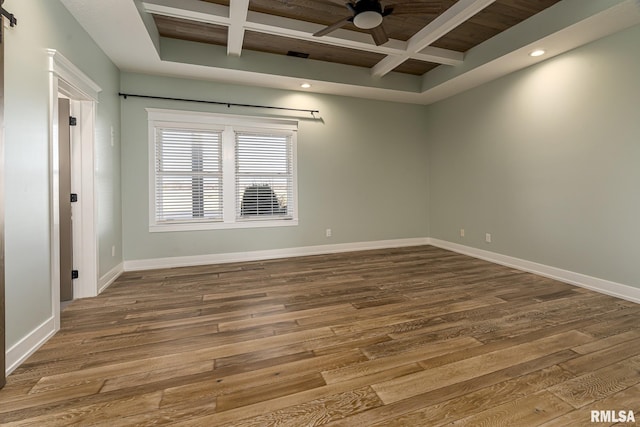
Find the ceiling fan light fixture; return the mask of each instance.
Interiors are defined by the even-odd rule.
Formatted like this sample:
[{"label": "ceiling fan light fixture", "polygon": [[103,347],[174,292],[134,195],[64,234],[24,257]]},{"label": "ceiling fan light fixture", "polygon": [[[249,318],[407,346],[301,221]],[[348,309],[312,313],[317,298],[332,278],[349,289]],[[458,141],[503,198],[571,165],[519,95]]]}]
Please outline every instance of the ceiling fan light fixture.
[{"label": "ceiling fan light fixture", "polygon": [[358,28],[363,29],[371,29],[376,27],[380,25],[383,20],[383,15],[376,11],[365,11],[359,13],[355,16],[353,20],[353,24]]}]

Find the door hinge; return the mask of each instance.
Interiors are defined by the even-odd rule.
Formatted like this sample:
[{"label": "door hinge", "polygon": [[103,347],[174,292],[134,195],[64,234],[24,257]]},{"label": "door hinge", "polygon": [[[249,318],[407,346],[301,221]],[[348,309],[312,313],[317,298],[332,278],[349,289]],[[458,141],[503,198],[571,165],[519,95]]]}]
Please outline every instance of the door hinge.
[{"label": "door hinge", "polygon": [[77,279],[79,276],[79,271],[77,270],[72,270],[71,278],[73,279]]},{"label": "door hinge", "polygon": [[70,202],[74,203],[77,202],[78,202],[78,194],[76,193],[71,193],[70,196]]},{"label": "door hinge", "polygon": [[69,119],[69,125],[72,126],[76,126],[77,124],[77,118],[72,116],[70,116]]}]

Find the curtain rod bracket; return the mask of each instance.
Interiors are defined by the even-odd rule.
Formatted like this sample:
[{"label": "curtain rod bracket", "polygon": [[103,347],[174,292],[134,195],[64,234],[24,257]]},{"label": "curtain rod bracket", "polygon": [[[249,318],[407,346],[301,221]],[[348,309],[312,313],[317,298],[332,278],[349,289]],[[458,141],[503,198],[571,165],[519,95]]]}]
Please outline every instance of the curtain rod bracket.
[{"label": "curtain rod bracket", "polygon": [[9,21],[10,27],[13,27],[17,25],[17,19],[14,14],[11,13],[4,9],[1,5],[5,1],[3,0],[0,4],[0,12],[2,16],[6,17]]}]

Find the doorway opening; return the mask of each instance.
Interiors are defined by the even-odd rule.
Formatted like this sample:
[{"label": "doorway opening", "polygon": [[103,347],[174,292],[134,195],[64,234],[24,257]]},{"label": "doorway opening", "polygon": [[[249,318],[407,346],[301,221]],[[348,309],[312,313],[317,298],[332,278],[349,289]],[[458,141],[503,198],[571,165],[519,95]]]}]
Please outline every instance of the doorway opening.
[{"label": "doorway opening", "polygon": [[73,282],[74,278],[73,249],[73,203],[77,201],[77,196],[72,185],[72,127],[77,126],[77,119],[72,115],[71,106],[71,100],[62,94],[58,96],[58,161],[59,173],[59,214],[60,224],[59,228],[60,242],[60,294],[61,310],[74,299]]},{"label": "doorway opening", "polygon": [[[49,49],[50,95],[50,136],[51,204],[51,248],[52,308],[55,331],[60,328],[61,300],[70,301],[75,298],[96,296],[98,292],[98,267],[97,224],[94,192],[95,170],[95,115],[100,87],[56,50]],[[75,117],[75,125],[70,127],[70,116]],[[77,202],[70,203],[73,192]],[[66,280],[71,277],[78,278]]]}]

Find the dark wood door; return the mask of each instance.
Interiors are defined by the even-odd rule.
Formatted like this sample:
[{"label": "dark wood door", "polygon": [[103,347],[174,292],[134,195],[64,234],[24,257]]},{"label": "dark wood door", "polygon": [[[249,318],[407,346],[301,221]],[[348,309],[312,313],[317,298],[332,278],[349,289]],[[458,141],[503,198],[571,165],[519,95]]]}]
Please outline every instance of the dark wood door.
[{"label": "dark wood door", "polygon": [[4,284],[5,280],[4,269],[4,178],[4,33],[4,25],[0,21],[0,369],[0,389],[5,385],[5,374],[6,370],[5,353],[5,293]]},{"label": "dark wood door", "polygon": [[58,100],[59,124],[59,197],[60,231],[60,301],[69,301],[73,299],[73,284],[72,280],[73,260],[72,230],[71,195],[71,168],[70,131],[70,100],[62,98]]}]

